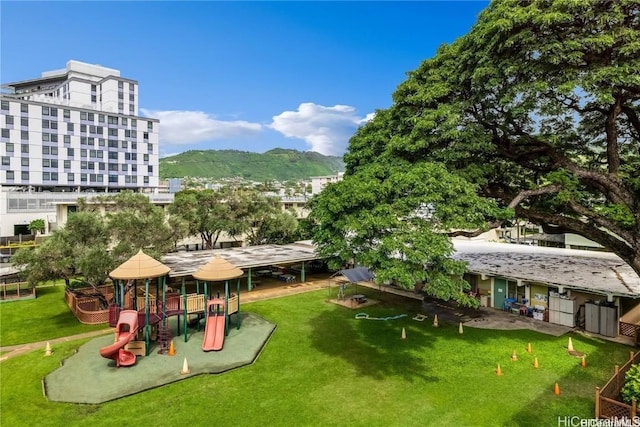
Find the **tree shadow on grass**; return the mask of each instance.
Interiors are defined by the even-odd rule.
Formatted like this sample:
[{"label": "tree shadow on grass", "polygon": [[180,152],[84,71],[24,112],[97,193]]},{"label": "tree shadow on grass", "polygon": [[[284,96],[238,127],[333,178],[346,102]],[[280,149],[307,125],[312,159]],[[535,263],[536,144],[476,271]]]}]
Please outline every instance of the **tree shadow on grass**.
[{"label": "tree shadow on grass", "polygon": [[[319,351],[328,355],[341,358],[349,363],[358,375],[367,376],[380,380],[392,376],[398,376],[410,381],[417,379],[424,381],[437,381],[437,377],[430,374],[431,368],[420,355],[429,349],[430,341],[428,332],[410,324],[410,316],[392,320],[355,320],[355,311],[336,306],[333,310],[323,311],[310,320],[312,345]],[[375,311],[382,316],[393,316],[397,314],[383,308]],[[403,327],[412,338],[408,340],[401,340],[401,332]]]}]

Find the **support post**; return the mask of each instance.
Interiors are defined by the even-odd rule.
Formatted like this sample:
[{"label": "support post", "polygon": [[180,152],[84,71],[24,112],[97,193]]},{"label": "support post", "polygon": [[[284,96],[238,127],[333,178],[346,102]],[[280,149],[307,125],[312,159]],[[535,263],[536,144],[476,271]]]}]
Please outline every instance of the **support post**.
[{"label": "support post", "polygon": [[[247,283],[247,290],[250,291],[252,290],[252,268],[249,268],[248,270]],[[238,278],[238,284],[239,282],[240,278],[239,280]]]},{"label": "support post", "polygon": [[301,282],[305,282],[306,281],[305,276],[305,263],[306,262],[302,261],[301,266]]},{"label": "support post", "polygon": [[150,323],[149,310],[149,280],[148,277],[145,281],[145,332],[146,354],[147,357],[150,353],[150,328],[149,321]]},{"label": "support post", "polygon": [[236,313],[236,317],[237,329],[238,331],[240,328],[241,321],[240,310],[240,278],[238,278],[237,281],[237,288],[238,308]]},{"label": "support post", "polygon": [[183,320],[184,324],[184,341],[187,342],[188,340],[188,333],[187,329],[188,323],[188,309],[187,302],[188,304],[185,283],[185,276],[183,276],[182,279],[182,288],[183,304],[184,316]]},{"label": "support post", "polygon": [[228,336],[229,328],[229,318],[228,311],[229,289],[229,281],[225,279],[225,288],[224,305],[225,327],[225,336]]}]

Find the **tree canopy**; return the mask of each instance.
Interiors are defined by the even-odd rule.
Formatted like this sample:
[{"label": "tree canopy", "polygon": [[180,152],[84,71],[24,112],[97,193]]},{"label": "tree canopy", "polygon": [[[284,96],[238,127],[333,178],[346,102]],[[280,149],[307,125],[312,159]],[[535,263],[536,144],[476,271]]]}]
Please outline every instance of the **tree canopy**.
[{"label": "tree canopy", "polygon": [[[344,180],[314,202],[314,218],[321,223],[314,238],[326,252],[345,258],[350,251],[375,264],[375,259],[394,253],[385,248],[385,233],[398,230],[399,218],[407,217],[407,210],[396,210],[404,195],[391,197],[380,188],[405,178],[404,188],[423,188],[440,169],[441,186],[453,186],[450,174],[461,180],[478,195],[509,213],[493,209],[476,209],[477,215],[484,215],[484,226],[495,226],[513,215],[541,225],[546,232],[575,232],[593,240],[615,252],[640,274],[640,120],[638,113],[640,90],[640,4],[637,0],[601,1],[504,0],[491,2],[469,33],[452,43],[441,47],[433,58],[427,59],[402,82],[394,93],[392,107],[377,111],[374,119],[356,132],[345,155],[346,171]],[[434,218],[439,219],[445,206],[453,214],[467,214],[458,196],[468,198],[470,206],[485,206],[469,194],[445,193],[440,204],[431,190],[421,193],[421,203],[434,206]],[[476,235],[485,229],[475,219],[465,224],[435,223],[435,229],[453,235]],[[432,254],[448,255],[443,245],[423,244],[416,259],[432,260]],[[407,274],[417,267],[399,263],[393,275]],[[369,237],[369,246],[363,247],[357,240]],[[386,231],[376,239],[366,233]],[[361,218],[363,223],[355,225],[351,218]]]}]

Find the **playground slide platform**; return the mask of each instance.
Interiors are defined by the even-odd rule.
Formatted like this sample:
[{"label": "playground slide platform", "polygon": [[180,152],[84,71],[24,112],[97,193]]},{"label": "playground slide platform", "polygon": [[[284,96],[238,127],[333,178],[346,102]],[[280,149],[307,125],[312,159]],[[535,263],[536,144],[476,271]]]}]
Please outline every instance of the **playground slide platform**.
[{"label": "playground slide platform", "polygon": [[114,343],[108,346],[101,348],[99,352],[102,357],[114,360],[117,367],[124,366],[130,366],[135,364],[136,358],[135,354],[123,348],[131,341],[134,340],[138,329],[138,312],[133,310],[122,310],[120,314],[116,328],[116,339]]}]

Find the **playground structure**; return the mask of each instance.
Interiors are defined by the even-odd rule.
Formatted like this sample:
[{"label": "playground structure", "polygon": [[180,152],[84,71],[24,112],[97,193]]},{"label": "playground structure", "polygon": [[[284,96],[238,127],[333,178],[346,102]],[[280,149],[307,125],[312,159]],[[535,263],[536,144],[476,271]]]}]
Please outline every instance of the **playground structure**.
[{"label": "playground structure", "polygon": [[123,310],[120,314],[116,329],[116,338],[114,343],[100,349],[100,355],[106,358],[113,359],[116,363],[116,367],[125,366],[130,366],[136,363],[136,355],[132,352],[125,349],[126,345],[135,338],[138,330],[138,312],[133,310]]},{"label": "playground structure", "polygon": [[[207,303],[205,318],[205,332],[202,347],[203,351],[217,351],[222,350],[224,343],[224,337],[228,335],[228,331],[231,315],[236,313],[236,325],[239,330],[241,321],[239,310],[239,302],[240,282],[239,277],[243,274],[242,270],[236,267],[224,259],[216,257],[193,274],[194,279],[204,281],[205,287],[209,281],[224,281],[225,285],[225,294],[224,299],[218,298],[210,299]],[[229,279],[237,278],[237,285],[236,294],[230,296],[229,291]]]},{"label": "playground structure", "polygon": [[[238,278],[236,294],[229,294],[229,279],[242,277],[242,270],[219,258],[215,258],[192,275],[196,280],[196,292],[187,294],[184,279],[181,293],[176,292],[166,286],[166,277],[171,269],[140,251],[109,274],[114,281],[113,303],[109,308],[109,325],[119,328],[122,323],[133,324],[130,317],[136,315],[135,328],[129,327],[136,332],[127,336],[127,341],[116,339],[119,347],[110,346],[103,348],[100,352],[102,356],[116,361],[117,366],[130,366],[135,363],[135,355],[146,356],[150,355],[152,341],[156,341],[160,355],[168,353],[172,339],[168,319],[173,316],[178,316],[177,331],[179,336],[181,324],[184,328],[184,341],[188,341],[189,336],[188,332],[189,320],[195,315],[198,327],[201,319],[205,318],[205,336],[203,344],[203,351],[221,350],[228,331],[231,315],[236,314],[236,326],[240,329],[239,297],[240,283]],[[225,292],[223,297],[218,296],[210,301],[210,293],[209,282],[225,280]],[[129,356],[127,360],[116,358],[115,353]],[[139,280],[144,280],[144,286],[139,286]],[[200,293],[201,285],[202,280],[204,294]],[[210,312],[212,306],[215,310]]]}]

